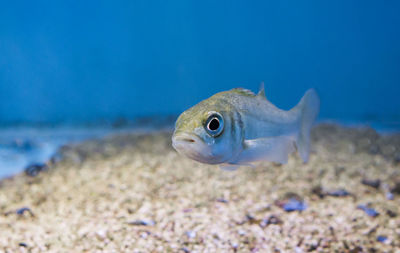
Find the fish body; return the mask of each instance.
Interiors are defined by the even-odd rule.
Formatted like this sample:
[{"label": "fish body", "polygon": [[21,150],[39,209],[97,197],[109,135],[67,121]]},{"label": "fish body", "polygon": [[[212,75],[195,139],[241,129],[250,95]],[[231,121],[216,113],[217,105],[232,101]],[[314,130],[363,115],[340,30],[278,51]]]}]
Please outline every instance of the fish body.
[{"label": "fish body", "polygon": [[181,114],[175,123],[175,129],[172,139],[173,147],[180,153],[202,163],[215,164],[220,164],[227,169],[233,169],[241,165],[248,165],[256,161],[269,161],[281,163],[287,163],[288,155],[297,149],[304,162],[308,161],[310,146],[310,129],[319,111],[319,98],[314,89],[308,90],[297,106],[288,111],[279,109],[265,97],[263,86],[257,94],[243,88],[238,88],[218,93],[194,106]]}]

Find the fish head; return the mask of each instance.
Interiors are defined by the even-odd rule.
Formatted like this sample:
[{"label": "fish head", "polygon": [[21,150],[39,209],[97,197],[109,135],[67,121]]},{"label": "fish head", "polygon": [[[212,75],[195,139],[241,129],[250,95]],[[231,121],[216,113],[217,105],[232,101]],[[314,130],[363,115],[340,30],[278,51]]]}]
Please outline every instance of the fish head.
[{"label": "fish head", "polygon": [[216,164],[223,163],[229,160],[236,154],[240,152],[242,135],[238,129],[239,127],[238,122],[235,122],[234,112],[234,108],[228,104],[214,101],[205,100],[184,112],[178,118],[175,125],[175,130],[172,139],[172,145],[179,153],[199,162],[210,164]]}]

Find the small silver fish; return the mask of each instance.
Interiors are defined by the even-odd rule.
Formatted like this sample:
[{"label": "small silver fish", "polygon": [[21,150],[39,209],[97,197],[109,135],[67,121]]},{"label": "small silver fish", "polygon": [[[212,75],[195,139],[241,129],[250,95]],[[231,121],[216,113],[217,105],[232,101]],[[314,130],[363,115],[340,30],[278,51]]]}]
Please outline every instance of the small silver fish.
[{"label": "small silver fish", "polygon": [[310,147],[310,129],[319,112],[320,100],[314,89],[308,90],[300,101],[297,106],[287,111],[279,109],[266,99],[263,84],[257,95],[246,89],[238,88],[218,93],[194,106],[181,114],[176,122],[172,142],[173,147],[180,153],[199,162],[210,164],[220,164],[223,169],[233,170],[242,165],[249,165],[256,161],[268,161],[280,163],[287,163],[289,154],[295,151],[296,146],[303,161],[308,162]]}]

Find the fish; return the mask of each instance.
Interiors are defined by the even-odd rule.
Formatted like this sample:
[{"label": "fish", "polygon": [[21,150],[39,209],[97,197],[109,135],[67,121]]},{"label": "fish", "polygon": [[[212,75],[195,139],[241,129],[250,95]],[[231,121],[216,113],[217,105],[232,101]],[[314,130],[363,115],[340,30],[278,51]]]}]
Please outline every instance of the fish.
[{"label": "fish", "polygon": [[219,165],[224,170],[234,170],[241,166],[249,166],[254,167],[253,162],[266,161],[284,164],[288,162],[289,155],[297,150],[304,164],[309,160],[310,146],[310,130],[319,113],[320,101],[318,94],[314,89],[309,89],[304,95],[296,106],[289,110],[279,109],[266,98],[264,85],[262,84],[257,95],[248,89],[236,88],[218,93],[200,102],[182,113],[175,122],[175,129],[172,136],[172,146],[178,153],[201,163]]}]

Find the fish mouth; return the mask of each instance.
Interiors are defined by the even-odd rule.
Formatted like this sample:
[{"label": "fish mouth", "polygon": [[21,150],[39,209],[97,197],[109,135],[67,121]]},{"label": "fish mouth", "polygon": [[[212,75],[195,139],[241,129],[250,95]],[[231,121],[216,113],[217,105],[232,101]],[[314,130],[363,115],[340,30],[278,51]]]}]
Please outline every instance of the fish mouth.
[{"label": "fish mouth", "polygon": [[211,156],[211,151],[209,146],[198,136],[194,134],[182,132],[174,134],[172,138],[172,145],[176,151],[181,154],[200,162],[207,163]]},{"label": "fish mouth", "polygon": [[187,133],[175,133],[172,138],[172,143],[173,147],[177,150],[188,145],[199,143],[201,143],[201,141],[199,137],[195,135]]},{"label": "fish mouth", "polygon": [[196,141],[195,137],[189,134],[178,134],[180,135],[175,135],[173,138],[173,142],[178,142],[191,143],[195,143]]}]

